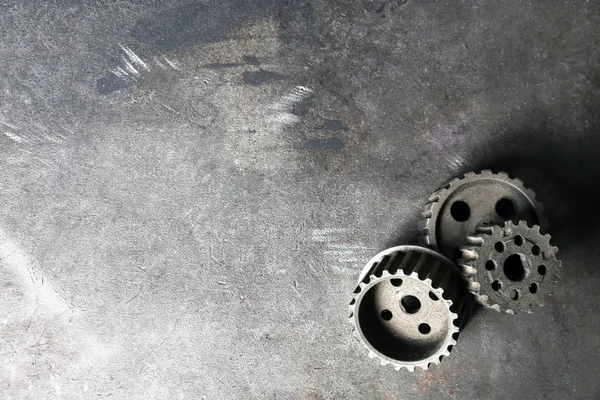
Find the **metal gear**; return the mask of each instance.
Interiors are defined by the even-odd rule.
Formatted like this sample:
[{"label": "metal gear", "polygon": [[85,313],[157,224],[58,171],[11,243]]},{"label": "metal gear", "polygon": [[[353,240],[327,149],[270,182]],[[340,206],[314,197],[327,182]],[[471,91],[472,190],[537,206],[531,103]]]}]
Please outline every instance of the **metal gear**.
[{"label": "metal gear", "polygon": [[456,260],[458,247],[463,245],[466,236],[475,232],[476,228],[483,223],[508,220],[524,220],[530,223],[539,225],[544,232],[548,225],[544,213],[543,206],[538,202],[534,191],[525,187],[521,180],[510,178],[508,174],[502,172],[494,173],[488,169],[480,172],[470,172],[449,182],[431,195],[422,213],[423,220],[419,221],[420,244],[437,249],[452,260]]},{"label": "metal gear", "polygon": [[471,302],[466,283],[461,277],[455,265],[445,257],[432,250],[418,246],[398,246],[383,251],[370,260],[361,273],[359,282],[351,301],[349,322],[353,324],[360,340],[369,351],[369,356],[379,358],[382,365],[393,365],[397,371],[403,367],[412,372],[417,366],[426,370],[432,364],[439,364],[443,356],[448,356],[457,339],[459,331],[471,310]]},{"label": "metal gear", "polygon": [[463,276],[469,281],[469,291],[475,296],[475,301],[497,311],[515,313],[519,311],[530,312],[537,306],[543,306],[545,296],[552,293],[552,281],[558,280],[561,264],[556,255],[558,248],[550,245],[551,235],[542,235],[538,225],[529,226],[524,220],[517,224],[508,221],[500,225],[488,225],[480,226],[475,233],[467,237],[467,245],[460,248],[462,256],[457,262],[462,271]]}]

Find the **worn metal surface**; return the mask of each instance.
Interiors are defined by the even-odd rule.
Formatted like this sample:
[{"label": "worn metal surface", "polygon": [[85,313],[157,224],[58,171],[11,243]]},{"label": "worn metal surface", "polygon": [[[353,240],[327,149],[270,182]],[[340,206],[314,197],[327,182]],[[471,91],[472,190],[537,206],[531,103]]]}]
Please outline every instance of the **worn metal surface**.
[{"label": "worn metal surface", "polygon": [[[333,1],[92,1],[51,1],[4,1],[0,7],[0,117],[0,287],[0,350],[0,393],[7,398],[345,398],[588,398],[599,396],[600,320],[592,304],[598,295],[598,217],[589,204],[599,192],[599,10],[596,1],[405,2]],[[541,196],[566,270],[555,296],[536,314],[514,316],[480,312],[471,319],[451,357],[427,372],[411,374],[375,368],[347,325],[347,304],[361,267],[377,251],[415,239],[419,212],[430,191],[460,173],[483,168],[497,168],[523,178]]]},{"label": "worn metal surface", "polygon": [[522,220],[538,225],[545,231],[548,225],[543,206],[536,198],[535,191],[525,186],[520,179],[510,177],[504,172],[495,173],[489,170],[471,172],[453,179],[444,185],[430,196],[422,214],[424,219],[419,222],[420,240],[423,244],[437,249],[454,261],[460,255],[458,251],[460,247],[466,244],[467,236],[473,234],[480,225],[511,220]]},{"label": "worn metal surface", "polygon": [[541,235],[539,225],[529,225],[524,221],[517,223],[509,221],[501,225],[482,226],[468,238],[468,244],[461,248],[461,257],[457,262],[464,276],[468,278],[470,285],[469,289],[473,294],[477,302],[495,310],[513,313],[520,311],[532,312],[545,304],[546,296],[552,294],[561,273],[561,264],[557,257],[558,248],[550,244],[550,234]]},{"label": "worn metal surface", "polygon": [[468,293],[466,283],[462,278],[457,268],[449,259],[429,249],[418,246],[397,246],[381,252],[372,258],[364,268],[350,304],[350,321],[353,325],[357,336],[369,351],[369,357],[378,359],[382,366],[392,365],[397,371],[403,368],[413,372],[417,367],[426,370],[431,366],[439,364],[443,357],[449,356],[452,348],[456,345],[459,331],[471,310],[472,296]]}]

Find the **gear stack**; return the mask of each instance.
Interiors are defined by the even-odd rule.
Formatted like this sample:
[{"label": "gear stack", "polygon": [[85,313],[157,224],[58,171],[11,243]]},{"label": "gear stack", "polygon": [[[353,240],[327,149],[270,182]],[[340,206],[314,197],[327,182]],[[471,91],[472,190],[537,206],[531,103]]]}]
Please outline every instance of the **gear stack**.
[{"label": "gear stack", "polygon": [[370,357],[379,359],[379,363],[413,371],[416,367],[425,370],[449,355],[476,302],[492,310],[515,314],[521,312],[531,313],[545,302],[545,297],[552,294],[554,283],[558,280],[561,264],[556,256],[558,249],[551,245],[544,210],[532,190],[526,187],[521,180],[509,177],[507,173],[486,171],[471,172],[452,180],[431,195],[422,214],[423,219],[419,224],[421,246],[400,246],[384,250],[368,262],[360,275],[359,281],[350,304],[350,320],[357,336],[367,349]]}]

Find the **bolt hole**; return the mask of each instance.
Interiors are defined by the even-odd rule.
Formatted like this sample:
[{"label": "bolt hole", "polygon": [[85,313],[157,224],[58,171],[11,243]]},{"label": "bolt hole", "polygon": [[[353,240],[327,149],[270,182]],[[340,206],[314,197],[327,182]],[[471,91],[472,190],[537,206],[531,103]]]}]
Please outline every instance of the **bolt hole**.
[{"label": "bolt hole", "polygon": [[533,294],[537,293],[538,289],[538,284],[536,283],[532,283],[529,287],[529,292]]},{"label": "bolt hole", "polygon": [[409,314],[413,314],[417,313],[420,309],[421,308],[421,304],[418,298],[414,296],[410,295],[408,295],[401,298],[401,304],[405,312]]},{"label": "bolt hole", "polygon": [[488,260],[487,262],[486,260],[485,266],[486,270],[491,271],[495,269],[496,269],[496,263],[492,260]]},{"label": "bolt hole", "polygon": [[512,281],[522,281],[525,277],[527,269],[527,259],[523,256],[519,254],[511,254],[504,262],[504,273],[507,278]]},{"label": "bolt hole", "polygon": [[397,287],[401,286],[403,282],[402,279],[396,278],[392,279],[391,278],[390,282],[393,286]]},{"label": "bolt hole", "polygon": [[499,291],[502,287],[502,285],[500,281],[497,280],[493,282],[491,286],[494,291]]},{"label": "bolt hole", "polygon": [[524,240],[522,236],[518,235],[514,237],[514,241],[517,246],[522,246],[524,242]]},{"label": "bolt hole", "polygon": [[494,246],[496,250],[496,251],[501,253],[505,250],[505,246],[504,243],[500,242],[496,242]]},{"label": "bolt hole", "polygon": [[519,296],[519,292],[517,290],[513,290],[510,295],[511,299],[516,301],[517,299],[518,301]]},{"label": "bolt hole", "polygon": [[538,255],[540,254],[541,250],[541,248],[537,245],[533,245],[532,249],[531,250],[532,254],[537,256]]},{"label": "bolt hole", "polygon": [[546,266],[542,264],[543,265],[538,266],[538,273],[541,275],[545,275],[547,272],[547,268]]},{"label": "bolt hole", "polygon": [[381,313],[381,318],[386,321],[388,321],[392,319],[393,315],[391,311],[386,309],[384,309]]},{"label": "bolt hole", "polygon": [[464,222],[468,220],[470,216],[470,208],[466,202],[458,200],[453,203],[450,208],[450,214],[456,221],[460,222]]},{"label": "bolt hole", "polygon": [[513,218],[517,214],[517,210],[515,204],[511,199],[507,198],[501,198],[496,204],[495,209],[497,214],[502,218],[506,220]]},{"label": "bolt hole", "polygon": [[428,334],[431,332],[431,328],[429,324],[425,323],[421,323],[418,327],[419,332],[424,335]]},{"label": "bolt hole", "polygon": [[429,292],[429,296],[432,300],[437,301],[439,300],[439,297],[431,291]]}]

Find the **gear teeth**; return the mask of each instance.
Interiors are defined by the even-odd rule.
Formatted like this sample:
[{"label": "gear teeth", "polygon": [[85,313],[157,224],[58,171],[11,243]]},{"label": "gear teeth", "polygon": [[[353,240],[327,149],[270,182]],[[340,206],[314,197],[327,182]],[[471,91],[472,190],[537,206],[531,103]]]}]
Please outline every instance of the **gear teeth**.
[{"label": "gear teeth", "polygon": [[478,258],[478,254],[475,250],[464,248],[462,248],[461,251],[462,255],[462,259],[466,260],[467,261],[476,261]]},{"label": "gear teeth", "polygon": [[[533,312],[533,308],[538,303],[543,302],[544,296],[552,294],[552,286],[547,284],[539,284],[542,289],[538,290],[535,298],[519,296],[520,299],[508,300],[508,291],[501,295],[491,291],[490,281],[486,281],[485,287],[479,282],[478,271],[483,271],[486,260],[493,259],[495,253],[491,252],[486,244],[489,239],[490,245],[499,241],[505,242],[513,240],[515,236],[520,236],[535,244],[541,248],[541,255],[544,264],[551,268],[552,274],[556,275],[561,268],[562,264],[556,257],[558,249],[550,244],[552,237],[548,234],[541,235],[540,226],[522,221],[508,221],[496,226],[480,226],[472,239],[467,240],[474,243],[474,238],[481,239],[481,245],[473,245],[461,248],[462,257],[456,262],[462,270],[461,274],[467,281],[468,289],[474,296],[476,302],[494,310],[511,314],[519,312]],[[486,275],[480,279],[502,280],[499,274],[494,276],[496,270],[490,270],[491,278]],[[497,300],[492,303],[490,297]],[[490,291],[488,296],[484,291]],[[525,296],[531,296],[526,292]],[[504,301],[502,296],[507,297]],[[537,256],[539,253],[531,256]]]},{"label": "gear teeth", "polygon": [[467,286],[469,291],[478,292],[479,292],[481,285],[477,282],[470,281],[469,283],[468,281],[468,286]]},{"label": "gear teeth", "polygon": [[480,246],[484,244],[484,239],[478,236],[473,236],[469,235],[468,237],[467,235],[467,242],[469,245]]}]

